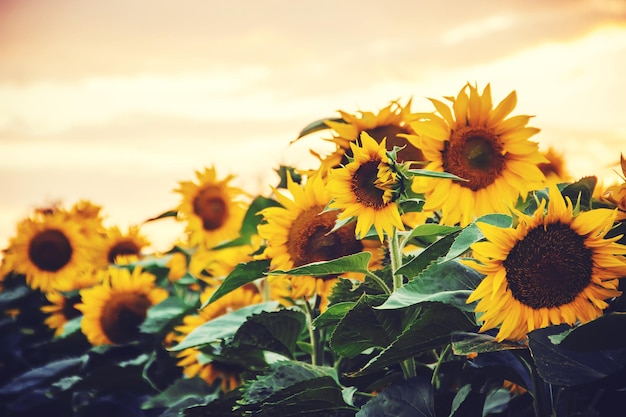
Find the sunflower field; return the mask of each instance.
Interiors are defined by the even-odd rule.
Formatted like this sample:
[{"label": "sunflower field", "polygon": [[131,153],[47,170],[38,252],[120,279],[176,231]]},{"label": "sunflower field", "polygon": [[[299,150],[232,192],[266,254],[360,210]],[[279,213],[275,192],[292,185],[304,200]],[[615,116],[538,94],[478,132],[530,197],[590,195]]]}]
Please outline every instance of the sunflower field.
[{"label": "sunflower field", "polygon": [[459,417],[464,416],[621,416],[626,399],[626,300],[622,295],[626,272],[626,160],[619,152],[615,182],[606,185],[593,176],[574,178],[566,171],[564,157],[554,150],[540,151],[530,116],[513,114],[517,103],[515,90],[494,105],[490,88],[466,84],[456,95],[430,100],[432,107],[416,111],[396,100],[377,111],[339,112],[339,117],[314,121],[296,135],[298,139],[316,132],[335,149],[327,154],[312,152],[320,162],[317,170],[280,165],[269,195],[253,195],[231,184],[235,177],[209,166],[194,172],[195,177],[178,183],[179,202],[145,223],[173,219],[185,229],[167,251],[153,251],[139,224],[125,229],[107,224],[102,207],[88,200],[39,208],[17,224],[0,263],[0,416],[138,416],[142,417],[211,416]]}]

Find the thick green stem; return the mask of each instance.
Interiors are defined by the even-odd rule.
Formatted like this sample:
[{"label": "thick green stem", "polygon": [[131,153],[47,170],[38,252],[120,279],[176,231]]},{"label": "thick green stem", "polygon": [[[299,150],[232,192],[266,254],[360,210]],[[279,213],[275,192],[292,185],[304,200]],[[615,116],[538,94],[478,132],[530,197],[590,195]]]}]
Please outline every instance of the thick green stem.
[{"label": "thick green stem", "polygon": [[[397,230],[394,226],[391,236],[388,236],[389,242],[389,250],[393,282],[393,291],[396,291],[403,286],[403,276],[396,273],[402,265],[402,248],[399,243]],[[404,360],[400,363],[404,377],[408,379],[416,376],[415,367],[415,362],[413,358],[409,358]]]},{"label": "thick green stem", "polygon": [[304,302],[305,311],[308,318],[308,328],[310,340],[311,348],[311,365],[318,365],[321,358],[321,352],[319,352],[319,348],[318,337],[317,333],[312,323],[314,319],[314,314],[313,310],[310,305],[308,300],[305,299]]},{"label": "thick green stem", "polygon": [[367,276],[373,279],[383,290],[387,295],[391,295],[391,290],[387,285],[381,278],[374,274],[374,273],[369,272],[368,271]]},{"label": "thick green stem", "polygon": [[544,381],[538,373],[536,366],[531,362],[531,386],[533,397],[533,406],[536,417],[549,417],[552,415],[547,393],[546,389],[546,385]]},{"label": "thick green stem", "polygon": [[397,274],[397,270],[402,266],[402,249],[400,245],[396,228],[394,226],[391,236],[388,236],[389,240],[389,250],[393,281],[394,292],[403,285],[403,277],[401,274]]}]

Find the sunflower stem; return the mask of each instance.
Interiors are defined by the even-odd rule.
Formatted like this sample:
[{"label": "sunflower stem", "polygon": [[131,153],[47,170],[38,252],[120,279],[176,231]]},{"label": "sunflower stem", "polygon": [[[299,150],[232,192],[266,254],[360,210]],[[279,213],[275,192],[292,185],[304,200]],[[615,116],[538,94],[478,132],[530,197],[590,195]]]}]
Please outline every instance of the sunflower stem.
[{"label": "sunflower stem", "polygon": [[392,291],[391,290],[385,282],[379,277],[373,273],[368,271],[367,276],[373,279],[382,289],[385,293],[387,295],[391,295]]},{"label": "sunflower stem", "polygon": [[[402,265],[402,248],[400,245],[396,226],[393,227],[391,236],[388,236],[389,240],[389,247],[390,259],[393,281],[393,292],[397,291],[403,284],[403,275],[395,273]],[[409,358],[402,361],[400,364],[405,380],[416,376],[415,367],[415,362],[413,358]]]},{"label": "sunflower stem", "polygon": [[402,249],[400,245],[397,231],[396,227],[393,227],[391,236],[389,236],[389,246],[390,260],[393,279],[393,288],[394,292],[398,290],[403,284],[403,277],[401,274],[397,274],[397,270],[402,266]]},{"label": "sunflower stem", "polygon": [[444,349],[438,356],[437,361],[433,370],[431,380],[431,385],[432,385],[437,389],[438,389],[440,383],[438,379],[438,375],[439,369],[445,358],[450,350],[452,345],[448,344]]},{"label": "sunflower stem", "polygon": [[533,410],[536,417],[549,417],[554,416],[550,409],[552,408],[546,387],[546,383],[539,374],[536,366],[534,362],[531,358],[521,357],[522,360],[529,369],[531,381],[531,392],[533,399]]},{"label": "sunflower stem", "polygon": [[304,303],[305,311],[308,318],[308,328],[310,340],[311,348],[311,365],[318,365],[318,359],[322,356],[320,356],[318,339],[317,334],[314,328],[312,323],[314,319],[314,312],[309,303],[309,300],[304,299]]}]

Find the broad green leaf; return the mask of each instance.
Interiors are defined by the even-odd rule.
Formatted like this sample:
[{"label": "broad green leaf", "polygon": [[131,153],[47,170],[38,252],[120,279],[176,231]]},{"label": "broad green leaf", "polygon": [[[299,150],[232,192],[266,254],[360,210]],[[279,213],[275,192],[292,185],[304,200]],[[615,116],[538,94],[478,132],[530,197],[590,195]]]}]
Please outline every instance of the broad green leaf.
[{"label": "broad green leaf", "polygon": [[341,303],[334,304],[328,307],[326,310],[313,320],[313,326],[318,329],[326,328],[330,327],[334,328],[345,316],[354,306],[357,303],[353,302],[339,302]]},{"label": "broad green leaf", "polygon": [[281,354],[288,357],[292,357],[296,348],[296,344],[306,324],[306,317],[301,311],[283,309],[278,311],[264,312],[250,317],[239,327],[234,336],[231,345],[235,347],[246,346],[250,346],[260,350],[265,350]]},{"label": "broad green leaf", "polygon": [[159,408],[172,408],[176,405],[191,398],[197,399],[204,398],[212,393],[210,386],[201,377],[195,377],[191,378],[180,378],[176,380],[164,390],[142,404],[141,408],[145,410]]},{"label": "broad green leaf", "polygon": [[142,333],[157,334],[170,328],[172,324],[184,316],[191,308],[187,305],[178,297],[174,296],[170,296],[160,303],[153,306],[148,309],[146,318],[139,328]]},{"label": "broad green leaf", "polygon": [[374,347],[383,348],[389,345],[400,332],[400,326],[402,315],[401,311],[386,310],[377,310],[373,307],[384,301],[385,296],[373,296],[363,295],[355,305],[344,316],[336,326],[330,337],[330,348],[339,355],[350,358],[354,357],[367,349]]},{"label": "broad green leaf", "polygon": [[456,261],[451,261],[438,264],[433,264],[425,270],[417,277],[391,294],[385,302],[378,309],[392,309],[405,307],[424,302],[440,302],[453,305],[462,310],[473,311],[474,306],[466,303],[467,298],[481,281],[481,275],[474,270]]},{"label": "broad green leaf", "polygon": [[476,223],[481,222],[500,227],[510,227],[512,223],[512,217],[504,214],[488,214],[479,218],[469,225],[458,234],[448,253],[442,260],[445,261],[453,259],[467,252],[472,244],[482,240],[484,236],[476,224]]},{"label": "broad green leaf", "polygon": [[368,252],[361,252],[355,254],[349,255],[332,260],[316,262],[297,267],[287,271],[279,270],[270,271],[266,274],[273,275],[309,276],[339,275],[346,272],[369,273],[368,265],[372,255]]},{"label": "broad green leaf", "polygon": [[269,269],[270,260],[256,260],[245,263],[238,263],[217,289],[206,302],[202,304],[201,309],[203,309],[207,306],[228,293],[244,285],[263,277],[265,272]]},{"label": "broad green leaf", "polygon": [[475,323],[463,312],[457,308],[446,304],[438,303],[425,303],[418,317],[406,327],[402,333],[387,347],[371,360],[359,371],[355,375],[380,369],[400,362],[406,359],[414,357],[427,350],[443,346],[450,342],[452,333],[458,331],[466,331],[475,327]]},{"label": "broad green leaf", "polygon": [[323,376],[296,383],[276,393],[263,402],[240,407],[245,416],[253,415],[258,416],[307,417],[314,417],[331,415],[350,416],[355,412],[356,408],[347,404],[344,399],[342,390],[331,377]]},{"label": "broad green leaf", "polygon": [[342,388],[338,385],[336,370],[330,367],[314,366],[299,361],[284,361],[271,364],[269,372],[245,383],[240,390],[241,396],[233,406],[233,415],[244,415],[249,416],[260,415],[272,415],[284,417],[331,415],[343,415],[347,412],[352,415],[357,410],[344,401]]},{"label": "broad green leaf", "polygon": [[262,196],[256,196],[249,206],[242,221],[242,225],[239,232],[239,237],[231,241],[227,241],[219,244],[212,249],[217,250],[250,244],[251,240],[251,237],[257,234],[257,227],[263,218],[258,214],[263,208],[279,206],[281,205],[276,200]]},{"label": "broad green leaf", "polygon": [[578,201],[582,209],[588,210],[591,206],[593,191],[595,189],[597,182],[597,178],[594,176],[588,176],[566,186],[561,190],[561,194],[565,197],[569,197],[573,204],[576,205]]},{"label": "broad green leaf", "polygon": [[239,404],[250,404],[259,403],[265,401],[275,393],[291,386],[296,383],[310,380],[314,378],[323,377],[329,377],[335,382],[337,378],[336,372],[333,368],[320,366],[314,366],[303,362],[295,361],[282,361],[270,365],[270,372],[245,383],[242,398]]},{"label": "broad green leaf", "polygon": [[507,380],[527,389],[531,389],[531,376],[526,362],[528,357],[528,349],[522,350],[503,350],[492,352],[484,352],[477,355],[467,364],[467,369],[473,373],[479,373],[493,379],[502,380]]},{"label": "broad green leaf", "polygon": [[7,384],[0,388],[0,395],[16,395],[41,386],[48,386],[54,381],[58,380],[67,375],[76,373],[84,363],[84,359],[80,357],[78,358],[71,358],[52,361],[41,366],[28,371],[18,376]]},{"label": "broad green leaf", "polygon": [[451,343],[453,352],[457,355],[467,355],[501,351],[504,350],[512,350],[527,349],[527,345],[523,343],[513,342],[509,341],[497,342],[493,336],[486,334],[480,334],[469,332],[458,331],[451,334]]},{"label": "broad green leaf", "polygon": [[355,417],[435,417],[435,399],[433,387],[428,379],[421,377],[417,377],[407,380],[403,380],[395,383],[370,400],[356,413]]},{"label": "broad green leaf", "polygon": [[278,302],[272,301],[244,307],[206,322],[192,331],[177,345],[168,349],[171,351],[180,351],[187,348],[205,345],[231,337],[235,334],[237,330],[250,316],[266,311],[273,311],[279,306]]},{"label": "broad green leaf", "polygon": [[411,232],[402,237],[404,241],[408,241],[413,238],[416,237],[444,236],[457,231],[461,230],[461,228],[457,226],[450,226],[439,224],[431,223],[416,226]]},{"label": "broad green leaf", "polygon": [[240,231],[241,236],[249,236],[257,234],[257,227],[263,217],[258,214],[264,208],[281,206],[279,202],[273,199],[262,196],[257,196],[251,203],[244,217]]},{"label": "broad green leaf", "polygon": [[320,119],[310,123],[301,130],[298,135],[296,139],[291,142],[292,143],[303,137],[308,135],[322,130],[326,130],[331,128],[326,124],[327,121],[340,122],[344,122],[343,118],[323,118],[325,119]]},{"label": "broad green leaf", "polygon": [[572,386],[590,383],[606,377],[623,368],[626,363],[626,349],[596,350],[588,352],[574,351],[555,344],[550,340],[551,336],[560,334],[567,329],[567,324],[566,325],[552,326],[532,331],[528,334],[530,350],[540,375],[545,381],[551,384],[566,386]]},{"label": "broad green leaf", "polygon": [[459,232],[453,232],[437,240],[426,248],[421,252],[399,268],[396,272],[409,278],[410,280],[417,276],[429,266],[447,253],[454,242],[456,237]]},{"label": "broad green leaf", "polygon": [[560,338],[554,337],[550,337],[551,341],[563,348],[575,351],[584,352],[588,352],[600,350],[626,348],[626,332],[621,330],[626,329],[626,312],[614,312],[606,314],[573,329],[569,329],[564,332]]}]

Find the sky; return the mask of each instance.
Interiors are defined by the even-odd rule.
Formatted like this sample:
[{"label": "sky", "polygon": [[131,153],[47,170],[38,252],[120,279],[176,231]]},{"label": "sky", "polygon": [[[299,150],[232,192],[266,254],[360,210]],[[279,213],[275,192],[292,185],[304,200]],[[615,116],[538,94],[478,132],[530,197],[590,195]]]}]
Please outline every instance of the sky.
[{"label": "sky", "polygon": [[[282,163],[304,167],[315,162],[308,149],[327,150],[322,135],[312,135],[290,145],[304,126],[315,120],[338,115],[337,111],[378,111],[393,100],[412,101],[413,111],[434,111],[428,99],[456,95],[466,82],[491,87],[495,103],[515,89],[519,100],[514,114],[533,114],[530,125],[542,129],[534,138],[542,149],[552,146],[563,154],[573,176],[597,175],[608,182],[620,180],[615,172],[621,152],[626,155],[626,120],[623,102],[626,85],[626,0],[532,0],[419,2],[414,0],[353,0],[337,1],[235,0],[228,2],[197,0],[170,1],[144,0],[0,0],[0,247],[15,234],[15,224],[38,207],[55,202],[69,206],[83,198],[102,206],[108,224],[123,227],[138,223],[177,206],[180,195],[174,192],[180,181],[195,180],[195,171],[214,165],[220,177],[235,174],[234,184],[254,193],[265,193],[276,181],[274,170]],[[183,230],[175,221],[163,220],[145,225],[142,229],[158,248],[166,248]]]}]

